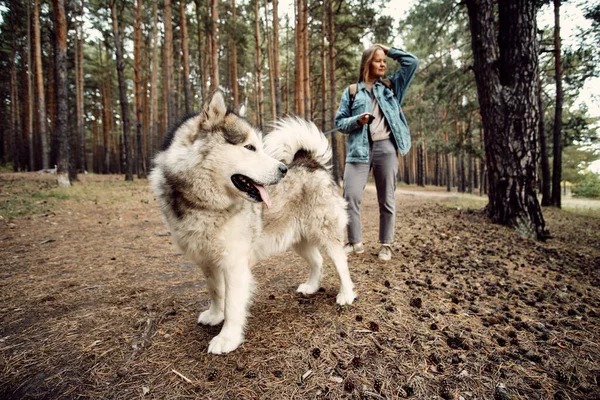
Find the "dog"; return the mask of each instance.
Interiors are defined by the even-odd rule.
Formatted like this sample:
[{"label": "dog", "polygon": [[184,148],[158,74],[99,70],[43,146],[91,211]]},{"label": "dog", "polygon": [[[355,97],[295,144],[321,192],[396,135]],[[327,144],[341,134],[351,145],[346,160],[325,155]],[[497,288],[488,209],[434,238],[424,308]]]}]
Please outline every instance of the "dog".
[{"label": "dog", "polygon": [[207,101],[199,114],[187,118],[167,134],[161,151],[155,156],[149,180],[164,221],[171,233],[174,242],[186,257],[201,268],[205,276],[210,300],[209,309],[199,314],[198,323],[213,326],[224,322],[220,333],[209,341],[208,353],[223,354],[235,350],[243,341],[249,305],[254,288],[251,267],[262,259],[292,248],[309,263],[310,269],[308,280],[297,288],[297,292],[308,295],[319,290],[323,263],[322,250],[332,261],[340,278],[340,288],[335,301],[340,305],[350,305],[356,297],[343,246],[344,231],[347,223],[346,202],[339,193],[328,166],[332,155],[328,141],[313,123],[296,118],[280,119],[265,137],[236,111],[227,108],[222,94],[217,91]]}]

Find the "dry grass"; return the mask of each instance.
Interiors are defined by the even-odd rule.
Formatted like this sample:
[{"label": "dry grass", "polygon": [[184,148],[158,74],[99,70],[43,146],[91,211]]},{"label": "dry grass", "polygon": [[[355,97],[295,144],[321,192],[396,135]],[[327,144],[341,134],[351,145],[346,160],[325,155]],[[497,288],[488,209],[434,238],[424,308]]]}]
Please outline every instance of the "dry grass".
[{"label": "dry grass", "polygon": [[71,189],[55,189],[52,177],[35,174],[0,174],[0,246],[0,399],[27,398],[183,399],[187,398],[250,399],[366,398],[371,399],[587,399],[600,398],[600,271],[600,218],[549,209],[543,212],[554,238],[545,243],[524,240],[511,230],[490,223],[476,211],[480,200],[455,196],[447,198],[430,188],[426,195],[398,192],[397,246],[392,262],[380,263],[375,256],[378,218],[374,191],[366,189],[364,204],[365,255],[349,257],[351,272],[360,297],[352,307],[335,306],[337,279],[329,263],[320,293],[309,297],[297,296],[295,288],[309,273],[303,261],[289,252],[262,262],[254,271],[258,284],[244,345],[229,356],[206,355],[207,343],[220,329],[196,326],[197,314],[209,304],[201,273],[173,250],[146,182],[124,183],[120,177],[85,176]]}]

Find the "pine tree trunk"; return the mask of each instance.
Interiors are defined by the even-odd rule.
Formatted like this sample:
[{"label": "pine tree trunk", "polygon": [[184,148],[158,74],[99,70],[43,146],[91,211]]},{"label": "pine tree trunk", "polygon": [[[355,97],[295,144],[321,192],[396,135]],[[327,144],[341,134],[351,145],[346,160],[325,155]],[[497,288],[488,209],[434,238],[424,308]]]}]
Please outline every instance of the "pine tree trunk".
[{"label": "pine tree trunk", "polygon": [[327,129],[326,122],[327,124],[327,89],[326,84],[327,80],[326,78],[327,64],[326,66],[327,58],[326,37],[327,15],[325,3],[322,5],[321,24],[322,28],[321,33],[321,99],[321,116],[322,114],[321,123],[321,129],[324,133]]},{"label": "pine tree trunk", "polygon": [[545,129],[543,102],[542,95],[541,80],[538,80],[538,105],[540,112],[539,124],[540,146],[542,181],[542,197],[541,206],[548,206],[552,205],[551,190],[550,192],[551,185],[550,168],[549,163],[546,132]]},{"label": "pine tree trunk", "polygon": [[467,156],[467,191],[470,195],[473,193],[474,181],[474,173],[473,150],[473,134],[471,126],[471,114],[469,113],[466,133],[467,135],[467,141],[468,141],[467,145],[468,149]]},{"label": "pine tree trunk", "polygon": [[87,170],[86,155],[84,117],[84,51],[83,28],[84,2],[82,0],[80,6],[80,23],[76,24],[76,31],[75,46],[76,52],[75,56],[76,102],[76,127],[77,131],[78,157],[77,164],[81,171]]},{"label": "pine tree trunk", "polygon": [[296,73],[295,86],[296,90],[295,95],[295,106],[296,114],[300,116],[305,116],[305,109],[304,76],[305,71],[304,66],[304,60],[306,55],[304,53],[304,41],[303,36],[304,28],[303,24],[304,20],[304,0],[298,0],[297,5],[296,41],[296,55],[295,59]]},{"label": "pine tree trunk", "polygon": [[206,57],[203,58],[202,55],[207,53],[202,51],[202,44],[203,38],[202,31],[203,24],[202,13],[201,0],[195,0],[196,16],[197,34],[198,50],[197,54],[198,78],[200,82],[200,95],[201,99],[200,104],[203,101],[206,95],[206,90],[207,77],[205,73],[204,62]]},{"label": "pine tree trunk", "polygon": [[117,18],[116,0],[110,0],[110,4],[114,39],[115,45],[119,94],[121,109],[121,120],[123,132],[123,151],[122,156],[125,173],[125,181],[133,181],[133,165],[130,144],[130,131],[128,105],[124,72],[124,66],[122,42],[119,28]]},{"label": "pine tree trunk", "polygon": [[256,64],[257,102],[257,124],[259,129],[263,130],[264,109],[263,98],[262,71],[261,60],[262,62],[260,41],[261,37],[259,21],[260,20],[259,13],[259,0],[254,0],[255,22],[255,60]]},{"label": "pine tree trunk", "polygon": [[72,186],[69,177],[69,165],[70,143],[68,132],[68,109],[67,86],[67,24],[64,0],[53,0],[53,7],[55,19],[55,26],[56,52],[55,56],[56,80],[56,102],[57,106],[56,125],[56,134],[58,147],[57,158],[57,177],[58,185],[62,187],[67,187]]},{"label": "pine tree trunk", "polygon": [[163,67],[165,79],[163,83],[166,89],[166,105],[167,109],[166,122],[167,128],[174,124],[176,119],[175,110],[174,78],[173,55],[173,40],[172,13],[171,0],[165,0],[164,3],[164,55],[164,60]]},{"label": "pine tree trunk", "polygon": [[211,49],[210,53],[211,59],[211,70],[212,74],[211,79],[211,91],[219,89],[219,79],[218,56],[218,40],[217,36],[218,12],[218,0],[211,0]]},{"label": "pine tree trunk", "polygon": [[[231,56],[232,58],[231,62],[232,68],[232,86],[233,98],[234,108],[238,105],[240,100],[239,97],[238,72],[237,41],[236,35],[234,33],[232,36]],[[234,27],[236,27],[237,21],[237,12],[235,0],[231,0],[232,14],[232,22]]]},{"label": "pine tree trunk", "polygon": [[264,4],[265,10],[265,32],[267,44],[267,58],[269,74],[270,101],[271,107],[271,120],[276,120],[277,116],[276,108],[275,91],[275,87],[273,67],[273,56],[272,43],[268,20],[269,13],[268,12],[268,0],[265,0]]},{"label": "pine tree trunk", "polygon": [[28,146],[29,170],[31,171],[35,170],[35,156],[33,134],[33,110],[34,106],[33,81],[32,60],[31,56],[32,52],[31,37],[31,2],[27,1],[27,56],[27,110],[28,108],[27,117],[28,119],[27,124]]},{"label": "pine tree trunk", "polygon": [[143,133],[142,129],[143,119],[143,104],[142,81],[142,9],[143,7],[142,0],[137,0],[136,9],[136,15],[134,29],[134,71],[136,128],[136,152],[137,174],[138,178],[146,178],[146,166],[143,149]]},{"label": "pine tree trunk", "polygon": [[308,25],[308,0],[302,0],[304,10],[302,14],[303,18],[302,27],[303,27],[302,32],[303,58],[300,60],[303,61],[303,70],[304,68],[303,78],[304,108],[304,117],[308,120],[312,120],[312,106],[311,99],[312,101],[310,70],[309,58],[310,56],[309,52]]},{"label": "pine tree trunk", "polygon": [[536,33],[536,7],[534,2],[522,0],[506,0],[498,3],[499,19],[495,19],[495,2],[491,0],[467,0],[474,59],[474,69],[485,136],[486,160],[489,183],[487,214],[492,221],[513,227],[523,236],[543,238],[547,234],[536,192],[536,158],[538,121],[539,115],[537,100],[538,62],[538,47]]},{"label": "pine tree trunk", "polygon": [[279,118],[282,114],[282,98],[280,76],[279,45],[280,47],[279,38],[279,28],[278,5],[278,0],[273,0],[273,58],[274,66],[273,73],[274,77],[275,93],[276,115]]},{"label": "pine tree trunk", "polygon": [[183,62],[183,84],[185,104],[185,114],[187,115],[192,112],[192,102],[193,102],[191,93],[189,77],[190,73],[189,58],[188,33],[187,26],[187,20],[185,10],[185,0],[180,0],[179,6],[181,29],[181,42]]},{"label": "pine tree trunk", "polygon": [[[337,108],[336,81],[335,72],[336,68],[335,51],[334,43],[335,41],[335,24],[333,6],[333,0],[326,0],[327,14],[328,46],[329,85],[330,94],[329,99],[330,119],[329,117],[328,121],[333,129],[334,125],[334,119]],[[340,150],[339,135],[337,131],[334,131],[331,135],[332,150],[333,156],[332,172],[335,183],[339,185],[339,183],[342,178],[342,172],[340,157]]]},{"label": "pine tree trunk", "polygon": [[20,168],[20,157],[19,153],[21,146],[21,133],[19,127],[19,106],[20,102],[18,94],[19,93],[16,66],[16,52],[15,50],[16,44],[13,33],[12,43],[10,69],[10,92],[11,110],[10,119],[11,141],[11,150],[13,165],[13,172],[18,172]]},{"label": "pine tree trunk", "polygon": [[553,138],[553,161],[552,184],[552,205],[561,208],[561,192],[562,170],[562,150],[563,146],[562,135],[562,119],[563,99],[564,95],[562,85],[562,70],[561,51],[560,24],[560,0],[554,0],[554,16],[555,20],[554,35],[554,50],[555,72],[556,96],[554,125]]},{"label": "pine tree trunk", "polygon": [[158,147],[158,127],[159,123],[158,108],[158,79],[159,57],[158,32],[158,0],[153,0],[153,19],[152,42],[152,65],[150,89],[150,130],[148,144],[148,154],[149,158],[153,157],[155,151]]}]

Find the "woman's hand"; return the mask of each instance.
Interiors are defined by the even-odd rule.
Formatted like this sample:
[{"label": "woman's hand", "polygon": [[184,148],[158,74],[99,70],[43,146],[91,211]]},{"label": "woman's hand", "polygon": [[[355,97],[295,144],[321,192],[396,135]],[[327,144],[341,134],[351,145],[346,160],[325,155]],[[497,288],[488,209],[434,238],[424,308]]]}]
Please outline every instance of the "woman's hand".
[{"label": "woman's hand", "polygon": [[387,55],[388,52],[390,48],[391,47],[381,44],[378,43],[373,45],[376,46],[381,47],[386,55]]},{"label": "woman's hand", "polygon": [[372,114],[368,113],[364,113],[360,119],[359,118],[358,123],[361,125],[370,124],[370,121],[371,123],[373,117]]}]

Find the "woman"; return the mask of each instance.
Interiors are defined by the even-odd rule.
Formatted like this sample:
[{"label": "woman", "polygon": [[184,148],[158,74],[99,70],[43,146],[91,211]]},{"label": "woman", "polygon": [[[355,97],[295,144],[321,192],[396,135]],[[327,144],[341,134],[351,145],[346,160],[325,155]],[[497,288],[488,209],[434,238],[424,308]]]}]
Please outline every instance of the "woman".
[{"label": "woman", "polygon": [[[348,150],[344,175],[344,196],[348,204],[349,221],[347,226],[348,242],[345,247],[346,253],[363,253],[360,213],[360,206],[370,170],[373,170],[377,193],[380,219],[379,238],[381,246],[378,256],[380,260],[390,260],[392,256],[391,245],[394,239],[395,205],[395,194],[398,166],[398,151],[404,156],[411,146],[409,129],[401,105],[418,65],[418,59],[406,51],[377,44],[363,52],[355,93],[352,97],[350,87],[344,91],[335,119],[336,127],[342,132],[348,134]],[[387,79],[382,79],[386,71],[386,56],[400,62],[402,68]]]}]

